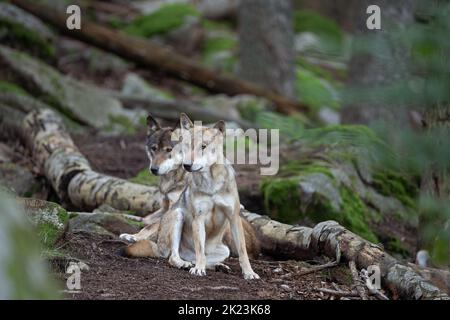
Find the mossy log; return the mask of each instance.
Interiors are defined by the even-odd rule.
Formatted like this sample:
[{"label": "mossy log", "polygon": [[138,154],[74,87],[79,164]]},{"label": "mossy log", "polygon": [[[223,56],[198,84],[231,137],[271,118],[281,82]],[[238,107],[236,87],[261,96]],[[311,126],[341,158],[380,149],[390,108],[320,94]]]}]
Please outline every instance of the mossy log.
[{"label": "mossy log", "polygon": [[130,36],[118,31],[110,29],[88,21],[83,17],[81,30],[69,30],[66,25],[67,15],[59,12],[47,6],[21,0],[11,0],[12,3],[29,12],[46,22],[56,27],[62,32],[67,35],[111,52],[142,66],[159,69],[170,75],[216,93],[224,93],[229,95],[248,94],[264,97],[273,102],[279,112],[290,114],[297,112],[307,112],[311,109],[299,102],[285,97],[249,82],[238,79],[232,76],[207,69],[200,64],[175,53],[169,48],[154,44],[146,39]]},{"label": "mossy log", "polygon": [[31,151],[33,159],[38,167],[50,182],[52,186],[62,201],[81,209],[91,210],[103,204],[107,204],[119,210],[129,210],[141,215],[145,215],[154,211],[159,207],[159,192],[158,188],[133,183],[93,171],[87,159],[81,154],[62,124],[62,119],[49,109],[31,111],[24,119],[22,128],[27,144]]},{"label": "mossy log", "polygon": [[446,299],[450,298],[437,287],[425,279],[411,267],[400,263],[396,259],[385,252],[382,248],[367,241],[346,229],[334,221],[327,221],[319,223],[313,228],[289,225],[278,222],[257,214],[244,211],[240,214],[249,221],[259,232],[263,238],[262,249],[268,251],[295,257],[315,256],[323,254],[340,261],[341,257],[348,261],[354,261],[359,269],[366,268],[370,266],[379,266],[383,285],[391,291],[393,295],[408,299]]}]

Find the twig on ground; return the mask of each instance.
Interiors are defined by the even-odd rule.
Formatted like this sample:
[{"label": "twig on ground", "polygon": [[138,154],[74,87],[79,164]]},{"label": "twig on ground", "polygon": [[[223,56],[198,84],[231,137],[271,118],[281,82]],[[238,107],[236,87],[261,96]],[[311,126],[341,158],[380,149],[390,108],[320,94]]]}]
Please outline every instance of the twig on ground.
[{"label": "twig on ground", "polygon": [[383,293],[373,285],[369,277],[368,278],[368,273],[366,269],[362,269],[361,272],[361,277],[365,282],[367,289],[368,287],[369,294],[375,295],[378,299],[383,300],[389,300],[389,298]]},{"label": "twig on ground", "polygon": [[354,284],[358,293],[362,300],[368,300],[368,297],[364,287],[361,283],[361,281],[362,281],[360,277],[354,261],[353,260],[349,262],[349,266],[352,276]]},{"label": "twig on ground", "polygon": [[340,297],[358,297],[359,295],[357,291],[349,291],[335,290],[327,288],[313,288],[313,291],[321,292],[335,296]]},{"label": "twig on ground", "polygon": [[338,265],[339,264],[337,261],[333,261],[320,265],[311,267],[311,268],[305,271],[297,273],[296,276],[303,276],[312,273],[320,271],[325,269],[334,267]]}]

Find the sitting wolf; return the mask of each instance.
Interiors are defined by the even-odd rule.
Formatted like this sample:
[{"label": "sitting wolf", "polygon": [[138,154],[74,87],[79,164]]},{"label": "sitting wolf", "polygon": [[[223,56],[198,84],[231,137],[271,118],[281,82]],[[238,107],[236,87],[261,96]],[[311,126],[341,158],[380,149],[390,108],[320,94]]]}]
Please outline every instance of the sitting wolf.
[{"label": "sitting wolf", "polygon": [[[180,258],[179,249],[183,224],[183,215],[179,201],[180,195],[186,187],[186,183],[190,174],[183,169],[182,162],[182,153],[181,144],[177,142],[181,139],[179,122],[176,127],[161,127],[153,117],[149,116],[147,120],[148,130],[146,147],[150,162],[150,172],[160,176],[160,189],[163,199],[162,208],[156,212],[148,216],[145,220],[149,225],[143,228],[139,233],[133,235],[123,234],[119,237],[130,242],[137,242],[123,249],[123,254],[132,257],[141,257],[148,256],[169,258],[169,264],[178,267],[188,267],[194,259],[187,261]],[[257,257],[260,251],[259,242],[253,228],[246,220],[241,218],[244,229],[246,248],[251,257]],[[225,243],[230,247],[232,255],[237,256],[238,250],[231,238],[230,230],[226,230],[224,236]]]}]

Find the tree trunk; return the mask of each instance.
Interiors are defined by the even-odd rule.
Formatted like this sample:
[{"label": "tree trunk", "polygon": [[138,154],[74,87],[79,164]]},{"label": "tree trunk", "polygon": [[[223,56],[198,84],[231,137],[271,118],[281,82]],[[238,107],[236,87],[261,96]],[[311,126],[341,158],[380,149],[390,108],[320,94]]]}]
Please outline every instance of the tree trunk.
[{"label": "tree trunk", "polygon": [[92,170],[88,161],[79,151],[66,131],[60,118],[50,109],[43,109],[30,112],[24,119],[22,127],[26,142],[31,152],[34,161],[47,178],[58,195],[63,202],[84,210],[92,210],[103,204],[107,204],[119,210],[129,210],[141,215],[146,215],[158,209],[160,196],[158,188],[136,184],[124,180],[98,173]]},{"label": "tree trunk", "polygon": [[294,40],[292,17],[292,8],[290,0],[246,0],[240,2],[238,17],[239,29],[239,44],[240,48],[239,63],[239,76],[246,80],[256,83],[269,90],[273,90],[278,93],[288,97],[294,98],[295,67],[294,52],[293,48]]},{"label": "tree trunk", "polygon": [[12,3],[37,16],[44,21],[58,28],[62,33],[116,54],[141,66],[158,69],[169,75],[194,84],[212,92],[223,93],[228,95],[249,94],[263,97],[273,102],[278,111],[288,114],[311,111],[308,107],[290,98],[281,95],[244,80],[239,79],[227,74],[223,74],[207,69],[198,63],[173,52],[169,48],[154,44],[146,39],[129,36],[116,30],[112,30],[88,21],[87,17],[83,17],[81,30],[69,30],[66,25],[66,15],[44,5],[40,5],[21,0],[11,0]]},{"label": "tree trunk", "polygon": [[[356,35],[360,37],[354,41],[353,54],[349,63],[348,80],[350,88],[358,90],[359,86],[367,90],[367,95],[362,96],[363,102],[360,98],[343,113],[343,121],[350,123],[368,123],[375,120],[387,120],[403,126],[407,123],[407,115],[403,106],[385,107],[386,101],[382,100],[380,96],[373,96],[370,89],[396,81],[404,81],[410,72],[408,65],[409,49],[404,47],[395,37],[395,30],[414,21],[414,10],[417,0],[393,1],[381,0],[376,3],[381,8],[381,30],[368,30],[366,23],[369,16],[366,12],[369,5],[374,4],[372,0],[360,0],[355,5],[357,6],[355,18]],[[364,47],[369,40],[372,45],[370,49]],[[360,44],[365,41],[362,48],[364,52],[360,51]]]}]

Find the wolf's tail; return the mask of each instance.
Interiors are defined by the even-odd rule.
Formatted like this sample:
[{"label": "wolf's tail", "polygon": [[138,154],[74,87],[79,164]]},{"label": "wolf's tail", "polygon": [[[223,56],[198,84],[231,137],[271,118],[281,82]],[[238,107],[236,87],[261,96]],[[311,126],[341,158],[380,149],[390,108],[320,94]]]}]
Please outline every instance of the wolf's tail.
[{"label": "wolf's tail", "polygon": [[141,240],[120,249],[119,253],[121,256],[130,257],[159,257],[159,253],[157,245],[155,242],[148,240]]}]

